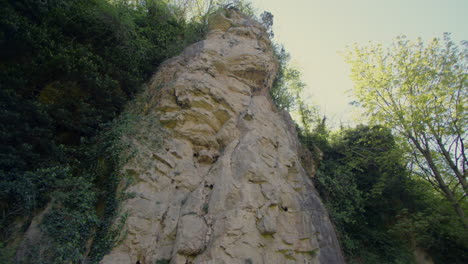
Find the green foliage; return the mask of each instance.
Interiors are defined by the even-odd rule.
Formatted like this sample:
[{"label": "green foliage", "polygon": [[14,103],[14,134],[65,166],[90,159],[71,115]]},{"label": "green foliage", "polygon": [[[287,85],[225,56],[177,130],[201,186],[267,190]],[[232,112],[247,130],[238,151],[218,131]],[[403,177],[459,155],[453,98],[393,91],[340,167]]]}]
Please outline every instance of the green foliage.
[{"label": "green foliage", "polygon": [[228,1],[228,5],[231,4],[230,6],[232,6],[238,10],[243,14],[248,16],[249,17],[254,18],[255,16],[255,9],[254,9],[250,0],[231,0],[233,1]]},{"label": "green foliage", "polygon": [[205,214],[207,214],[209,209],[209,204],[208,203],[204,203],[202,209]]},{"label": "green foliage", "polygon": [[308,252],[312,257],[316,257],[318,253],[319,250],[317,249],[313,249],[315,250],[312,250]]},{"label": "green foliage", "polygon": [[[273,83],[273,85],[269,92],[274,104],[280,109],[283,109],[289,112],[296,113],[299,117],[300,120],[295,120],[300,124],[302,129],[305,133],[309,133],[311,129],[311,125],[317,121],[318,109],[314,106],[306,102],[304,98],[304,90],[306,85],[301,78],[301,72],[290,65],[289,64],[290,56],[281,45],[274,45],[274,53],[279,65],[277,74]],[[265,15],[268,19],[272,19],[272,16]],[[267,22],[266,26],[273,23],[274,22]]]},{"label": "green foliage", "polygon": [[270,38],[273,38],[274,36],[273,29],[272,31],[273,22],[273,18],[274,18],[273,14],[267,11],[264,11],[260,16],[261,21],[262,23],[265,27],[267,31]]},{"label": "green foliage", "polygon": [[288,89],[287,82],[287,74],[286,76],[287,66],[291,56],[287,53],[283,46],[276,45],[274,51],[279,64],[278,71],[272,87],[270,90],[270,94],[275,104],[278,108],[288,110],[292,108],[295,102],[295,98],[293,93]]},{"label": "green foliage", "polygon": [[[349,263],[414,263],[412,252],[416,247],[426,250],[437,263],[464,263],[467,259],[467,235],[460,222],[456,220],[449,204],[439,195],[430,190],[425,182],[411,178],[411,174],[406,168],[406,164],[400,148],[390,129],[380,126],[361,126],[351,129],[343,129],[332,134],[326,127],[324,118],[310,135],[323,151],[323,159],[320,164],[315,180],[315,184],[330,213],[339,233],[345,254]],[[316,145],[308,145],[310,149]]]},{"label": "green foliage", "polygon": [[356,47],[348,53],[346,58],[352,67],[352,77],[355,83],[354,93],[373,122],[391,127],[408,145],[408,158],[412,160],[413,172],[430,183],[435,190],[443,194],[453,207],[467,229],[468,224],[465,214],[467,204],[465,198],[468,193],[467,174],[466,165],[468,161],[465,150],[468,127],[468,81],[466,77],[468,72],[468,42],[462,42],[461,49],[451,40],[449,34],[445,34],[443,40],[436,38],[426,44],[420,39],[413,42],[399,36],[393,45],[387,49],[380,45],[370,45],[366,47]]},{"label": "green foliage", "polygon": [[0,243],[0,263],[5,264],[12,264],[13,262],[12,260],[14,256],[15,252],[15,251],[10,248],[7,247],[4,243]]},{"label": "green foliage", "polygon": [[79,262],[82,258],[83,253],[86,251],[86,241],[92,234],[93,230],[97,225],[99,220],[94,209],[97,197],[92,190],[93,186],[88,179],[81,177],[76,178],[68,177],[54,185],[55,191],[51,194],[54,200],[55,209],[54,207],[50,213],[45,216],[42,228],[51,239],[53,244],[48,246],[54,249],[47,258],[54,263]]},{"label": "green foliage", "polygon": [[468,258],[467,250],[468,246],[468,232],[464,231],[462,223],[456,218],[450,204],[440,195],[435,195],[431,192],[426,191],[431,188],[428,183],[419,179],[412,182],[409,188],[414,198],[408,209],[401,210],[397,215],[395,224],[388,231],[397,236],[404,241],[407,245],[415,244],[419,246],[424,246],[425,250],[430,253],[436,263],[465,263]]},{"label": "green foliage", "polygon": [[[342,241],[346,255],[352,259],[370,253],[377,254],[379,258],[379,263],[396,263],[390,261],[395,258],[392,251],[400,251],[396,249],[398,243],[387,243],[393,240],[378,229],[386,224],[385,221],[400,208],[393,208],[392,204],[397,203],[403,188],[405,172],[398,158],[394,141],[389,130],[378,127],[359,127],[355,129],[345,130],[334,136],[329,146],[324,152],[323,161],[320,166],[316,180],[317,188],[324,199],[336,225],[342,235]],[[366,257],[371,264],[370,257]],[[367,253],[362,249],[367,248]]]},{"label": "green foliage", "polygon": [[[2,245],[0,259],[11,255],[9,244],[13,241],[11,224],[20,222],[25,230],[34,216],[51,203],[51,209],[45,216],[41,227],[45,235],[41,248],[31,249],[31,253],[43,251],[42,258],[30,258],[30,262],[41,263],[82,263],[85,252],[90,251],[87,262],[98,263],[100,259],[118,240],[113,223],[118,213],[117,207],[118,199],[127,199],[131,194],[117,194],[117,187],[121,179],[118,173],[121,164],[133,155],[128,141],[122,140],[125,135],[135,135],[135,140],[143,140],[157,146],[162,134],[151,118],[130,112],[118,118],[128,101],[133,98],[162,61],[177,54],[188,44],[198,40],[204,35],[205,24],[193,22],[189,23],[176,17],[174,7],[161,0],[146,1],[144,5],[131,6],[127,1],[84,0],[50,0],[46,1],[18,0],[0,0],[0,121],[0,241]],[[152,128],[153,134],[147,135],[140,133],[141,126]],[[90,249],[87,242],[92,240],[93,244]],[[126,217],[120,217],[120,224]]]}]

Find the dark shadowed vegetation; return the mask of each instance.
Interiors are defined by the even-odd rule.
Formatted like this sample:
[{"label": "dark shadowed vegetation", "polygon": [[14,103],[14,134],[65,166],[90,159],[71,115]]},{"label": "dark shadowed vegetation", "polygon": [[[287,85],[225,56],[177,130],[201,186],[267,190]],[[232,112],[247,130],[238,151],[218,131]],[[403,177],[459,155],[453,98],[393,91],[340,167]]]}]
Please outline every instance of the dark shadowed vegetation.
[{"label": "dark shadowed vegetation", "polygon": [[50,0],[46,1],[30,0],[2,0],[0,4],[0,230],[1,251],[0,258],[2,263],[19,263],[11,257],[16,245],[15,240],[25,231],[32,218],[50,204],[51,208],[45,215],[41,228],[45,235],[41,248],[31,248],[21,258],[28,263],[78,263],[87,255],[88,261],[97,262],[113,243],[113,236],[110,224],[115,213],[117,203],[115,191],[118,183],[119,147],[115,143],[133,121],[126,118],[116,119],[128,101],[133,98],[143,84],[164,60],[177,54],[187,45],[202,38],[207,26],[199,22],[189,22],[177,16],[176,7],[167,5],[164,1],[145,1],[144,5],[128,4],[124,1],[84,0]]},{"label": "dark shadowed vegetation", "polygon": [[308,136],[309,148],[319,147],[324,153],[314,182],[330,213],[339,233],[341,242],[349,263],[414,263],[413,251],[420,248],[430,255],[436,263],[465,263],[467,259],[467,234],[457,216],[443,196],[433,190],[428,183],[416,177],[408,170],[405,152],[399,145],[398,139],[393,136],[390,129],[380,126],[359,126],[355,128],[343,128],[332,133],[327,127],[323,118]]}]

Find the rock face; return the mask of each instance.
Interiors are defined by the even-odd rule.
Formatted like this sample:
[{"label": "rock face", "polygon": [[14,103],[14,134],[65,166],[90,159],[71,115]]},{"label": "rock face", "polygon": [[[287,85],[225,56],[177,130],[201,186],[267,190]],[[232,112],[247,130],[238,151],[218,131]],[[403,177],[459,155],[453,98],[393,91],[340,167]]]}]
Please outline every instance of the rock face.
[{"label": "rock face", "polygon": [[129,160],[122,172],[132,179],[123,190],[135,195],[121,203],[121,210],[128,216],[121,232],[121,242],[102,260],[102,264],[207,263],[215,264],[284,263],[344,263],[336,235],[327,214],[314,189],[310,175],[301,163],[300,146],[294,126],[288,114],[276,110],[268,94],[277,69],[271,45],[264,28],[258,23],[245,17],[234,10],[226,10],[216,15],[211,21],[210,30],[206,39],[187,48],[181,55],[166,62],[155,75],[147,90],[142,96],[147,117],[160,121],[168,133],[161,147],[156,148],[140,143],[140,154]]}]

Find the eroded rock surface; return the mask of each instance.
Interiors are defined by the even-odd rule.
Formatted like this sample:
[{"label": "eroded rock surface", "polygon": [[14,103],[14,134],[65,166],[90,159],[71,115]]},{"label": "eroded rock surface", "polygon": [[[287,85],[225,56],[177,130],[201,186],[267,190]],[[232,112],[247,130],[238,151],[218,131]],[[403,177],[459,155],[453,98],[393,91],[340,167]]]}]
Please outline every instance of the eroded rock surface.
[{"label": "eroded rock surface", "polygon": [[121,211],[126,212],[127,220],[121,232],[121,242],[101,262],[105,264],[204,263],[228,264],[261,263],[273,264],[278,263],[344,263],[335,233],[326,212],[315,191],[309,174],[301,163],[299,144],[296,133],[288,115],[275,109],[267,92],[272,85],[277,66],[269,39],[262,26],[232,10],[226,10],[213,18],[207,39],[187,48],[181,55],[166,62],[155,75],[147,90],[142,96],[145,100],[144,108],[148,116],[160,121],[168,134],[161,147],[155,149],[140,143],[141,153],[127,163],[122,172],[134,180],[124,189],[135,196],[121,203]]}]

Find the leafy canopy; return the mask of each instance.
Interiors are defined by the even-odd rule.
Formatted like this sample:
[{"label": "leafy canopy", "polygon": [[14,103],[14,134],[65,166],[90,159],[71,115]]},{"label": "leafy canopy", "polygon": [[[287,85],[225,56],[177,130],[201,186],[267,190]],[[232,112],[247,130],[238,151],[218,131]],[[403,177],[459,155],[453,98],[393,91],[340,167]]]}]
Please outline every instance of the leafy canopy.
[{"label": "leafy canopy", "polygon": [[445,34],[443,39],[435,38],[426,44],[420,39],[411,42],[403,36],[398,37],[391,47],[385,48],[380,44],[374,44],[364,47],[354,46],[346,55],[347,62],[351,64],[352,72],[351,76],[355,83],[354,93],[373,123],[382,124],[392,128],[408,143],[409,151],[413,172],[427,181],[450,201],[461,220],[467,226],[463,205],[468,189],[466,181],[468,161],[465,152],[465,141],[468,129],[468,116],[467,112],[468,96],[468,43],[463,41],[460,48],[451,40],[449,34]]}]

